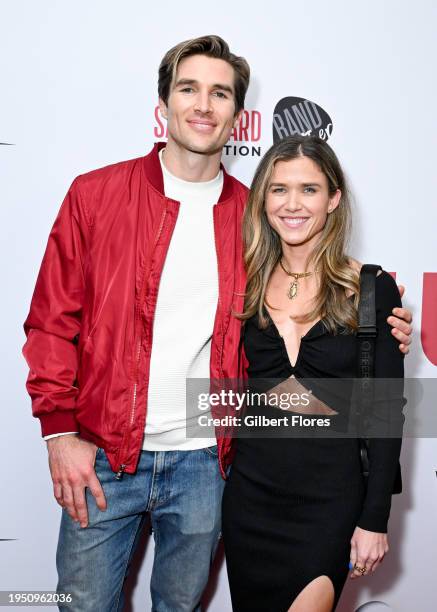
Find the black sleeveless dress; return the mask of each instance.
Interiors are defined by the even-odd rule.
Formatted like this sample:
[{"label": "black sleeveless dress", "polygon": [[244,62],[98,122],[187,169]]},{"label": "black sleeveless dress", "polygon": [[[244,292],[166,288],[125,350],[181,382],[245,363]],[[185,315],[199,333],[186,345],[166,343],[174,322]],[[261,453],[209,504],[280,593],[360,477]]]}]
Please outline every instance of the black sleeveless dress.
[{"label": "black sleeveless dress", "polygon": [[[223,536],[233,609],[237,612],[285,612],[303,588],[318,576],[325,575],[331,579],[335,590],[335,609],[349,571],[350,540],[357,525],[371,531],[386,532],[390,509],[392,488],[400,452],[401,441],[397,438],[371,440],[371,463],[367,490],[362,479],[358,440],[350,438],[246,437],[237,440],[235,457],[223,496]],[[355,334],[330,334],[320,320],[302,339],[296,363],[291,366],[284,342],[272,321],[266,330],[260,329],[255,316],[246,322],[244,336],[245,353],[249,362],[248,380],[260,378],[285,379],[293,375],[298,379],[357,378],[357,340]],[[396,283],[388,273],[383,272],[376,278],[376,304],[378,333],[375,356],[375,377],[403,378],[403,356],[386,320],[393,308],[401,303]],[[270,416],[278,416],[279,409],[267,405],[251,410]]]}]

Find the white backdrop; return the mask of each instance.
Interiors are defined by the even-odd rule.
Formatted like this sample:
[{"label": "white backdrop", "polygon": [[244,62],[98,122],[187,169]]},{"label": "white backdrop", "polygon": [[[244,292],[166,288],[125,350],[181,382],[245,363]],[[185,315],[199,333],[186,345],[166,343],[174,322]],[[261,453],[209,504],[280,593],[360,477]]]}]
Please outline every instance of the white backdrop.
[{"label": "white backdrop", "polygon": [[[267,150],[272,141],[272,113],[277,102],[285,96],[299,96],[318,103],[333,119],[332,144],[349,175],[356,196],[355,229],[350,253],[361,261],[380,263],[408,287],[404,303],[414,310],[415,325],[414,346],[406,361],[406,374],[412,377],[436,377],[437,368],[424,353],[420,335],[423,273],[437,273],[437,258],[435,248],[437,174],[434,161],[436,92],[433,60],[437,51],[435,3],[431,1],[375,0],[360,3],[337,0],[255,2],[245,4],[221,0],[217,4],[193,1],[160,4],[137,0],[38,0],[1,2],[1,50],[0,143],[0,162],[2,298],[2,436],[1,455],[0,590],[54,589],[56,582],[54,559],[60,511],[52,496],[45,445],[40,436],[39,422],[30,417],[30,401],[23,386],[28,371],[20,352],[24,339],[22,328],[49,231],[63,197],[74,176],[93,168],[145,154],[155,139],[154,129],[159,127],[155,119],[157,68],[164,52],[180,40],[214,32],[228,40],[233,51],[248,58],[253,76],[245,108],[261,116],[261,133],[258,142],[235,143]],[[340,612],[360,610],[431,611],[437,602],[431,567],[435,567],[436,451],[435,439],[405,440],[402,453],[404,494],[394,498],[389,534],[391,551],[374,577],[348,582],[339,607]],[[149,579],[154,543],[149,541],[144,554],[139,554],[130,584],[130,611],[150,610]],[[224,563],[220,564],[209,589],[209,612],[231,611]],[[259,157],[226,155],[225,164],[239,179],[249,183]],[[436,326],[422,332],[437,343]]]}]

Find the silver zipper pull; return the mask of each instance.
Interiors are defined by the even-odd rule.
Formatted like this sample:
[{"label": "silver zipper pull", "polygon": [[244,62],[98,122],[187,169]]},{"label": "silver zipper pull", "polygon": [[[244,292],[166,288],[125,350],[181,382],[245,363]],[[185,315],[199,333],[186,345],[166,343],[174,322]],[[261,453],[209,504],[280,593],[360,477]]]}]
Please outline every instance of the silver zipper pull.
[{"label": "silver zipper pull", "polygon": [[123,474],[126,468],[126,466],[125,464],[121,464],[119,468],[119,471],[116,473],[115,478],[117,480],[121,480],[123,476]]}]

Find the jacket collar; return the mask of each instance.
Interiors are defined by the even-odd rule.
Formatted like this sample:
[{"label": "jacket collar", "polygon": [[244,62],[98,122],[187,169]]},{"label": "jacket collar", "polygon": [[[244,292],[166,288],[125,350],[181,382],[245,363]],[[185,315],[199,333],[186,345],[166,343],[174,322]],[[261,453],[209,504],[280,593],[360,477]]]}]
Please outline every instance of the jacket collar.
[{"label": "jacket collar", "polygon": [[[164,185],[162,171],[158,153],[167,144],[164,142],[156,142],[150,153],[143,158],[144,162],[144,168],[146,176],[149,181],[158,192],[165,196],[164,191]],[[234,190],[233,179],[226,171],[222,163],[220,167],[223,172],[223,188],[218,203],[220,203],[232,197]]]}]

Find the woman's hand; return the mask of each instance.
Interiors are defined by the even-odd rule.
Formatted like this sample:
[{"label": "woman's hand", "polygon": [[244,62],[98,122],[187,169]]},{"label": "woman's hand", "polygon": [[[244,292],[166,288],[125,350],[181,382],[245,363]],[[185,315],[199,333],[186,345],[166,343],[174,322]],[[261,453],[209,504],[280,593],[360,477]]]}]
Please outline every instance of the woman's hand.
[{"label": "woman's hand", "polygon": [[[387,534],[369,531],[363,529],[357,526],[353,534],[351,541],[351,552],[350,559],[352,572],[350,576],[352,579],[373,573],[383,560],[385,555],[389,550]],[[365,568],[365,573],[354,568],[355,564],[360,568]]]}]

